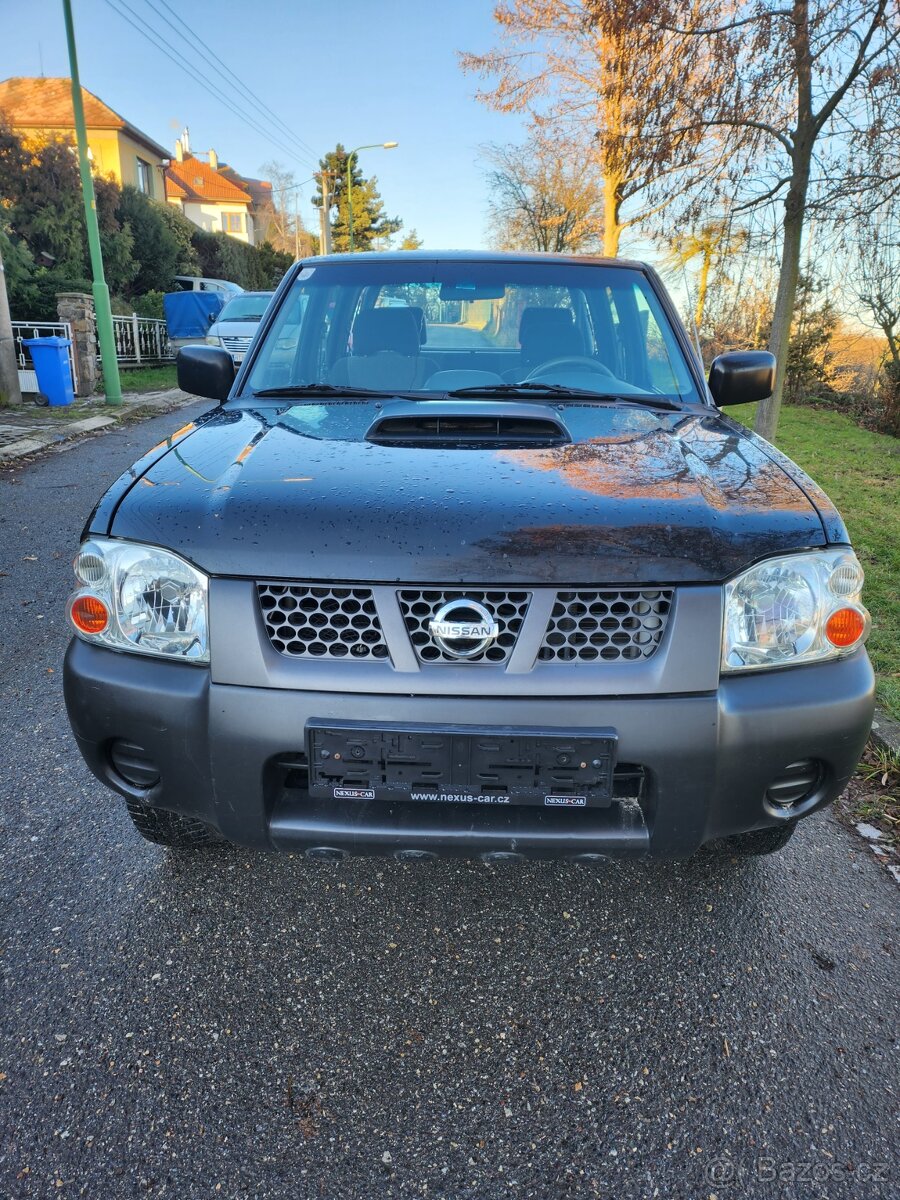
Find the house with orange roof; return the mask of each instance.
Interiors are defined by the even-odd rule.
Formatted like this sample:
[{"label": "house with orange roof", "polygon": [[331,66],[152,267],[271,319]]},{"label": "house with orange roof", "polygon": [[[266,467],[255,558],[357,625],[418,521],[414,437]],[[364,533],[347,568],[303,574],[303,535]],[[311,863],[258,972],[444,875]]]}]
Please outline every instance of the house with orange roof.
[{"label": "house with orange roof", "polygon": [[[163,169],[168,160],[168,151],[118,113],[93,93],[82,87],[89,156],[98,174],[112,177],[121,185],[132,185],[156,200],[164,200]],[[75,127],[70,78],[14,77],[0,81],[0,114],[26,141],[65,136],[75,139]]]},{"label": "house with orange roof", "polygon": [[230,168],[220,167],[216,151],[211,148],[205,158],[191,153],[188,130],[176,141],[175,156],[165,172],[166,200],[179,208],[192,223],[210,232],[221,232],[252,245],[256,245],[256,224],[254,220],[254,197],[248,184]]}]

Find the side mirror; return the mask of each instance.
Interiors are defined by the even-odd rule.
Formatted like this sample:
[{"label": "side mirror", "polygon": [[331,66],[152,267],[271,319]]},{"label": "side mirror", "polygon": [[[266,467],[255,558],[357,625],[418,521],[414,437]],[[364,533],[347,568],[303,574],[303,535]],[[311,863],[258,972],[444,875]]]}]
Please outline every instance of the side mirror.
[{"label": "side mirror", "polygon": [[235,378],[235,367],[230,353],[224,349],[202,345],[191,345],[182,348],[177,355],[176,364],[178,385],[181,390],[199,396],[221,401],[227,399]]},{"label": "side mirror", "polygon": [[717,406],[722,407],[729,405],[755,402],[768,398],[774,391],[776,367],[776,358],[766,351],[736,351],[721,354],[711,364],[708,382],[710,391]]}]

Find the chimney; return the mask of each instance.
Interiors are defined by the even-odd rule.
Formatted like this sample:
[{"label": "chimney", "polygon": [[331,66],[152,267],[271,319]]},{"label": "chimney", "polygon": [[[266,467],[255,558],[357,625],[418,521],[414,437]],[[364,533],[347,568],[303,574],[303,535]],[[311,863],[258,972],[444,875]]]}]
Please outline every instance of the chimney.
[{"label": "chimney", "polygon": [[209,167],[214,171],[218,171],[218,159],[216,151],[210,147],[208,154]]},{"label": "chimney", "polygon": [[181,139],[175,141],[175,158],[177,162],[183,162],[184,158],[183,147]]},{"label": "chimney", "polygon": [[182,145],[184,154],[189,157],[191,154],[189,134],[188,126],[185,126],[181,136]]}]

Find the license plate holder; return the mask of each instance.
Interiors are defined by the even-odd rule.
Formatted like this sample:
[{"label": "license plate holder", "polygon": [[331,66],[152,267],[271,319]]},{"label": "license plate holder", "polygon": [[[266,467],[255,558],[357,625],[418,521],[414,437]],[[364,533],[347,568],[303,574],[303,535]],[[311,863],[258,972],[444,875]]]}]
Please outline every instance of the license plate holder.
[{"label": "license plate holder", "polygon": [[617,740],[615,729],[599,728],[571,732],[527,727],[485,727],[415,724],[372,725],[354,722],[310,720],[305,727],[311,797],[343,801],[395,801],[481,805],[534,805],[550,809],[606,807],[611,803]]}]

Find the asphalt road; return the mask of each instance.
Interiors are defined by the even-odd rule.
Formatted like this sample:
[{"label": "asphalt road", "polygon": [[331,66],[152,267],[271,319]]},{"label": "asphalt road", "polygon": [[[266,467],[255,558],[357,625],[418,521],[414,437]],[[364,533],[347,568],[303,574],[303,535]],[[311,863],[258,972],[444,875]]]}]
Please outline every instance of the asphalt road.
[{"label": "asphalt road", "polygon": [[99,438],[0,476],[0,702],[3,713],[0,1048],[0,1197],[361,1197],[422,1196],[485,1200],[494,1196],[724,1199],[900,1196],[896,1147],[897,890],[857,841],[828,815],[807,821],[786,851],[767,860],[578,867],[546,863],[495,869],[468,863],[408,864],[362,859],[338,866],[234,849],[181,858],[139,841],[118,801],[87,774],[68,732],[60,686],[71,556],[83,521],[102,488],[144,448],[186,419],[184,411]]}]

